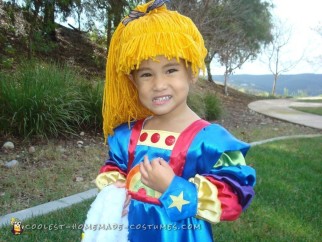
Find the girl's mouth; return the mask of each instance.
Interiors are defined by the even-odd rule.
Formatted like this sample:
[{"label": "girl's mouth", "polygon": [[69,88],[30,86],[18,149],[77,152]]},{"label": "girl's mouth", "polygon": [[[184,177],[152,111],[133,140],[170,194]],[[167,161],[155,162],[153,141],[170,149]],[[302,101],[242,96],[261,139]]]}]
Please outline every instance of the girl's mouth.
[{"label": "girl's mouth", "polygon": [[165,95],[167,96],[154,97],[152,101],[155,105],[161,105],[166,103],[173,97],[169,95]]}]

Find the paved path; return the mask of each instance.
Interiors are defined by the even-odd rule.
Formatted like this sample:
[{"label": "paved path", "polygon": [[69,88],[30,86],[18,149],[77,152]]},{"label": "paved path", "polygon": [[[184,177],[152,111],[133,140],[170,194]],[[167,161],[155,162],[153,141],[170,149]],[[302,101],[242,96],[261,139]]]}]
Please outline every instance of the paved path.
[{"label": "paved path", "polygon": [[80,193],[63,198],[55,201],[53,201],[33,207],[16,212],[2,216],[0,218],[0,227],[6,225],[10,224],[10,220],[11,218],[15,218],[21,220],[21,221],[30,218],[37,216],[46,214],[55,211],[59,209],[65,208],[75,204],[79,203],[96,196],[99,190],[95,188],[90,190]]},{"label": "paved path", "polygon": [[322,103],[299,102],[294,99],[273,99],[271,100],[261,100],[253,102],[248,105],[249,108],[259,113],[279,119],[290,122],[295,123],[314,128],[318,129],[322,129],[322,116],[307,113],[298,111],[294,109],[290,108],[290,106],[305,107],[322,107]]},{"label": "paved path", "polygon": [[[321,116],[309,114],[302,112],[297,111],[288,107],[293,106],[321,106],[322,108],[322,103],[315,104],[313,103],[301,103],[291,99],[275,99],[273,100],[266,100],[256,101],[249,104],[249,108],[257,112],[276,118],[292,122],[319,129],[322,129],[322,118]],[[27,209],[23,210],[0,217],[0,227],[9,224],[11,218],[16,218],[22,220],[41,215],[60,209],[64,208],[83,201],[87,199],[94,198],[98,192],[97,189],[92,189],[87,191],[54,201]],[[287,136],[279,137],[261,141],[251,143],[252,146],[274,141],[284,139],[307,137],[315,137],[321,135],[296,135],[294,136]]]}]

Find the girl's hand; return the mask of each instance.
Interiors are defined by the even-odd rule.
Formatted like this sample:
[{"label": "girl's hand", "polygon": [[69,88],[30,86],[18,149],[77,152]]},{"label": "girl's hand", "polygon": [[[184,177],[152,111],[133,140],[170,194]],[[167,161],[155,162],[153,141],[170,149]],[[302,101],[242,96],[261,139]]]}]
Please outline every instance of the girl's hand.
[{"label": "girl's hand", "polygon": [[[122,217],[126,215],[127,213],[128,215],[128,206],[130,202],[131,198],[131,197],[127,192],[126,197],[126,199],[124,203],[122,213]],[[113,184],[117,187],[120,188],[125,188],[125,182],[118,180]]]},{"label": "girl's hand", "polygon": [[167,189],[175,175],[172,169],[166,161],[165,161],[161,158],[157,158],[153,159],[150,164],[147,156],[144,156],[144,160],[140,165],[141,180],[143,184],[161,193],[162,193]]}]

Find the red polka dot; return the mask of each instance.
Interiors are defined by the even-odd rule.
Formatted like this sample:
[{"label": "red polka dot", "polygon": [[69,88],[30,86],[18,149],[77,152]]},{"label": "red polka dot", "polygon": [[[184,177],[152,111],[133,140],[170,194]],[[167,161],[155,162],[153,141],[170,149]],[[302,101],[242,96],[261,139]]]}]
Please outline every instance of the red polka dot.
[{"label": "red polka dot", "polygon": [[160,134],[158,133],[154,133],[151,137],[151,142],[153,143],[157,143],[158,142],[160,138]]},{"label": "red polka dot", "polygon": [[140,141],[143,142],[147,139],[148,135],[145,131],[144,133],[142,133],[140,137]]},{"label": "red polka dot", "polygon": [[146,195],[146,191],[145,188],[140,188],[138,191],[139,194]]},{"label": "red polka dot", "polygon": [[170,146],[174,144],[176,139],[175,138],[175,137],[171,135],[169,136],[165,139],[165,141],[166,145]]}]

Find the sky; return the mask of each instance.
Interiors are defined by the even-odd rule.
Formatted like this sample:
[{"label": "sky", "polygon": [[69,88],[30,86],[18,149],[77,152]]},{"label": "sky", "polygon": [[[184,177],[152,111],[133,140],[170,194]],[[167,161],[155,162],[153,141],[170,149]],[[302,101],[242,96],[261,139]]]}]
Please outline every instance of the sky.
[{"label": "sky", "polygon": [[[322,0],[307,0],[303,1],[285,0],[271,0],[275,7],[273,8],[272,13],[273,17],[281,20],[285,28],[291,29],[290,39],[283,50],[283,55],[281,58],[281,63],[288,63],[292,62],[298,64],[287,72],[282,73],[284,74],[315,73],[322,74],[322,63],[317,63],[317,57],[322,57],[322,36],[317,33],[314,29],[319,25],[322,26],[322,16],[321,12],[322,8]],[[260,55],[255,61],[251,62],[249,61],[244,64],[241,69],[237,69],[233,74],[271,74],[269,70],[267,61],[264,55]],[[212,63],[211,67],[213,75],[219,75],[223,74],[224,70],[218,63]],[[314,59],[316,64],[311,64]]]},{"label": "sky", "polygon": [[[292,63],[298,63],[287,72],[283,72],[283,74],[317,73],[322,74],[322,61],[318,62],[317,59],[322,60],[322,36],[317,33],[314,29],[318,26],[322,26],[322,16],[321,12],[322,6],[322,0],[264,0],[273,3],[274,7],[272,10],[273,19],[277,19],[282,22],[283,28],[287,29],[291,29],[290,39],[285,47],[283,47],[283,53],[281,56],[280,61],[284,66],[288,66]],[[244,64],[241,69],[235,70],[234,74],[270,74],[267,58],[264,54],[260,54],[254,62],[249,61]],[[221,75],[224,73],[224,69],[216,60],[211,63],[212,75]],[[69,22],[76,26],[73,19],[69,18]]]}]

